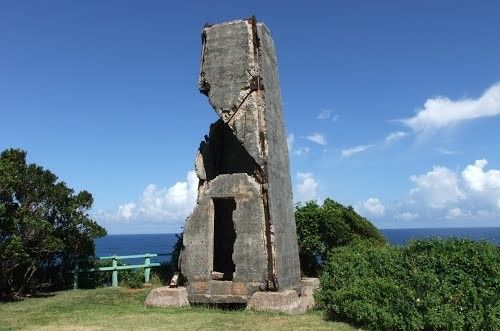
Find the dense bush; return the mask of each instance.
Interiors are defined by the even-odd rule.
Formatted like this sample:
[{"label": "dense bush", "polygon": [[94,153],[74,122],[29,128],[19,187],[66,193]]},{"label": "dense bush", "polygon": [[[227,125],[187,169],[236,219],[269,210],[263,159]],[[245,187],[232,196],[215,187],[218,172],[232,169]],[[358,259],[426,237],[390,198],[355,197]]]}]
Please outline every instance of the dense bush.
[{"label": "dense bush", "polygon": [[[102,287],[107,287],[112,285],[112,271],[100,271],[98,272],[80,272],[79,277],[78,287],[84,289]],[[123,286],[131,288],[139,288],[143,286],[144,282],[144,269],[124,269],[118,271],[118,279],[120,286]],[[103,260],[90,260],[83,262],[83,261],[79,263],[80,270],[90,269],[100,267],[111,267],[113,263],[112,259],[105,259]],[[123,266],[128,264],[121,261],[117,261],[117,266]],[[152,279],[156,276],[153,271],[157,268],[152,268],[151,279]]]},{"label": "dense bush", "polygon": [[56,283],[62,283],[64,279],[63,270],[72,269],[75,259],[95,254],[93,239],[105,235],[106,231],[89,217],[87,211],[91,208],[93,201],[92,195],[86,191],[76,193],[63,182],[59,181],[56,175],[35,164],[26,164],[26,152],[16,149],[7,149],[0,154],[0,296],[20,295],[32,292],[44,286],[52,286]]},{"label": "dense bush", "polygon": [[124,271],[126,272],[121,272],[119,273],[120,279],[120,283],[125,286],[131,288],[140,288],[143,286],[144,282],[144,270],[142,269],[132,269],[128,270]]},{"label": "dense bush", "polygon": [[[108,267],[112,266],[112,260],[86,259],[82,259],[78,264],[79,269],[83,271],[78,274],[78,288],[85,289],[90,289],[107,286],[111,286],[111,272],[85,272],[82,270],[86,270],[101,267]],[[118,261],[118,265],[122,265],[124,264]]]},{"label": "dense bush", "polygon": [[375,227],[365,218],[356,213],[351,206],[347,207],[330,199],[325,199],[323,206],[314,201],[307,202],[305,205],[299,204],[296,207],[295,216],[296,220],[300,259],[302,272],[308,276],[317,276],[321,268],[321,261],[326,261],[327,253],[333,248],[348,245],[360,240],[369,240],[375,243],[385,244],[386,240],[376,227]]},{"label": "dense bush", "polygon": [[317,294],[317,299],[330,317],[374,330],[500,330],[500,248],[492,244],[484,242],[479,243],[462,239],[446,239],[416,240],[404,247],[397,247],[359,242],[349,247],[343,247],[332,250],[321,276],[321,289]]}]

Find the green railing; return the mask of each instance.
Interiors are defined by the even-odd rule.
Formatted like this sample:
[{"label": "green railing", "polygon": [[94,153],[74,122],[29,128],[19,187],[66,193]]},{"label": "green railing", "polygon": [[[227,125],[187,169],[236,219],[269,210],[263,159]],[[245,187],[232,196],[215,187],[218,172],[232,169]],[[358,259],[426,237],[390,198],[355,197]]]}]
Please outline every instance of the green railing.
[{"label": "green railing", "polygon": [[[149,283],[150,277],[151,268],[160,266],[160,263],[151,263],[151,257],[164,256],[172,255],[169,253],[164,253],[160,254],[143,254],[139,255],[117,256],[116,255],[104,257],[97,257],[93,259],[100,260],[112,260],[112,266],[104,267],[100,267],[80,269],[78,263],[76,265],[72,272],[73,276],[73,289],[78,289],[78,278],[80,273],[87,272],[91,272],[112,271],[112,287],[118,287],[118,270],[137,269],[144,268],[144,277],[145,283]],[[144,258],[144,264],[124,265],[118,265],[118,260],[131,259],[138,259],[140,258]]]}]

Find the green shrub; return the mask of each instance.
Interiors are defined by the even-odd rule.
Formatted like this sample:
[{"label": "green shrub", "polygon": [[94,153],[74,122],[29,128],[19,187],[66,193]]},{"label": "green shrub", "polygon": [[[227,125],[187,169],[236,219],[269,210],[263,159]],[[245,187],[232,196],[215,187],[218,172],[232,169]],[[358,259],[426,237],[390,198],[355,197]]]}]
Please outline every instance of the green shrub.
[{"label": "green shrub", "polygon": [[[107,271],[100,272],[80,272],[78,279],[78,287],[83,289],[87,289],[100,287],[111,286],[111,272]],[[107,260],[91,259],[87,261],[82,261],[78,264],[80,269],[83,270],[101,267],[108,267],[112,266],[112,260]],[[118,265],[122,265],[124,264],[118,261]]]},{"label": "green shrub", "polygon": [[332,248],[348,245],[356,241],[363,240],[369,240],[378,243],[385,244],[386,240],[376,227],[375,227],[365,218],[356,213],[351,206],[347,207],[330,199],[326,199],[321,207],[317,202],[313,201],[308,202],[304,205],[300,204],[296,205],[295,217],[296,221],[300,260],[301,264],[302,272],[308,276],[317,276],[320,271],[322,266],[321,261],[325,261],[328,253]]},{"label": "green shrub", "polygon": [[120,282],[122,286],[126,286],[130,288],[140,288],[143,286],[144,282],[144,270],[142,269],[128,269],[130,270],[123,271],[119,273],[120,281]]},{"label": "green shrub", "polygon": [[[100,271],[98,272],[81,272],[79,275],[79,288],[89,288],[106,287],[112,285],[112,271]],[[121,286],[125,286],[131,288],[141,288],[144,282],[144,269],[127,269],[118,271],[118,279]],[[100,267],[112,267],[112,259],[106,259],[104,260],[90,260],[79,264],[81,270]],[[117,260],[117,266],[123,266],[127,264]],[[152,278],[154,277],[154,273],[152,272]],[[155,267],[150,270],[155,270]]]},{"label": "green shrub", "polygon": [[315,297],[330,317],[374,330],[500,330],[500,248],[485,242],[478,243],[461,239],[452,239],[444,240],[433,239],[415,241],[404,247],[397,247],[360,242],[350,246],[335,249],[331,252],[321,277],[321,288]]}]

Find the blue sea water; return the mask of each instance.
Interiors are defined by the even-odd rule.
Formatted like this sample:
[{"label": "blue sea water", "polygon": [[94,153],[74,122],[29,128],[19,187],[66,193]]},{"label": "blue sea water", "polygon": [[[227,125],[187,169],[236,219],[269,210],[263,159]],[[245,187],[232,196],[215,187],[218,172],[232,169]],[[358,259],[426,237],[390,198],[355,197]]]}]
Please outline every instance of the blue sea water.
[{"label": "blue sea water", "polygon": [[409,229],[381,229],[381,231],[390,243],[396,245],[402,245],[413,239],[434,238],[446,238],[453,237],[469,239],[476,241],[485,240],[500,246],[500,227],[485,227],[483,228],[431,228]]},{"label": "blue sea water", "polygon": [[[96,256],[125,255],[133,255],[149,253],[171,253],[177,240],[176,234],[139,234],[135,235],[110,235],[96,240]],[[451,237],[456,237],[469,239],[478,241],[485,240],[500,246],[500,227],[492,228],[436,228],[414,229],[381,229],[381,231],[391,244],[400,245],[404,244],[410,240],[415,239],[434,237],[444,238]],[[169,256],[159,256],[152,259],[152,262],[161,262],[169,259]]]},{"label": "blue sea water", "polygon": [[[176,234],[129,234],[125,235],[109,235],[95,240],[96,256],[103,257],[101,256],[124,255],[137,255],[149,253],[163,254],[167,253],[171,253],[177,240]],[[151,262],[162,262],[170,259],[170,257],[165,255],[151,258]],[[140,260],[134,260],[137,262],[143,262]],[[127,263],[134,262],[134,261],[127,261]]]}]

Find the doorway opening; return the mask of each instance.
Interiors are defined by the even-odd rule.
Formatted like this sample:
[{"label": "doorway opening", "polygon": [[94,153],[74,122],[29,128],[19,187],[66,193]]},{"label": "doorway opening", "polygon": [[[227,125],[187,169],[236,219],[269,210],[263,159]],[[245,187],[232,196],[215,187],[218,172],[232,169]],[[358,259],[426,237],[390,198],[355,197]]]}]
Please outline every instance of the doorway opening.
[{"label": "doorway opening", "polygon": [[232,280],[235,269],[235,265],[232,258],[236,236],[233,218],[233,213],[236,208],[236,203],[234,198],[213,198],[214,210],[214,239],[213,266],[212,279],[217,280]]}]

